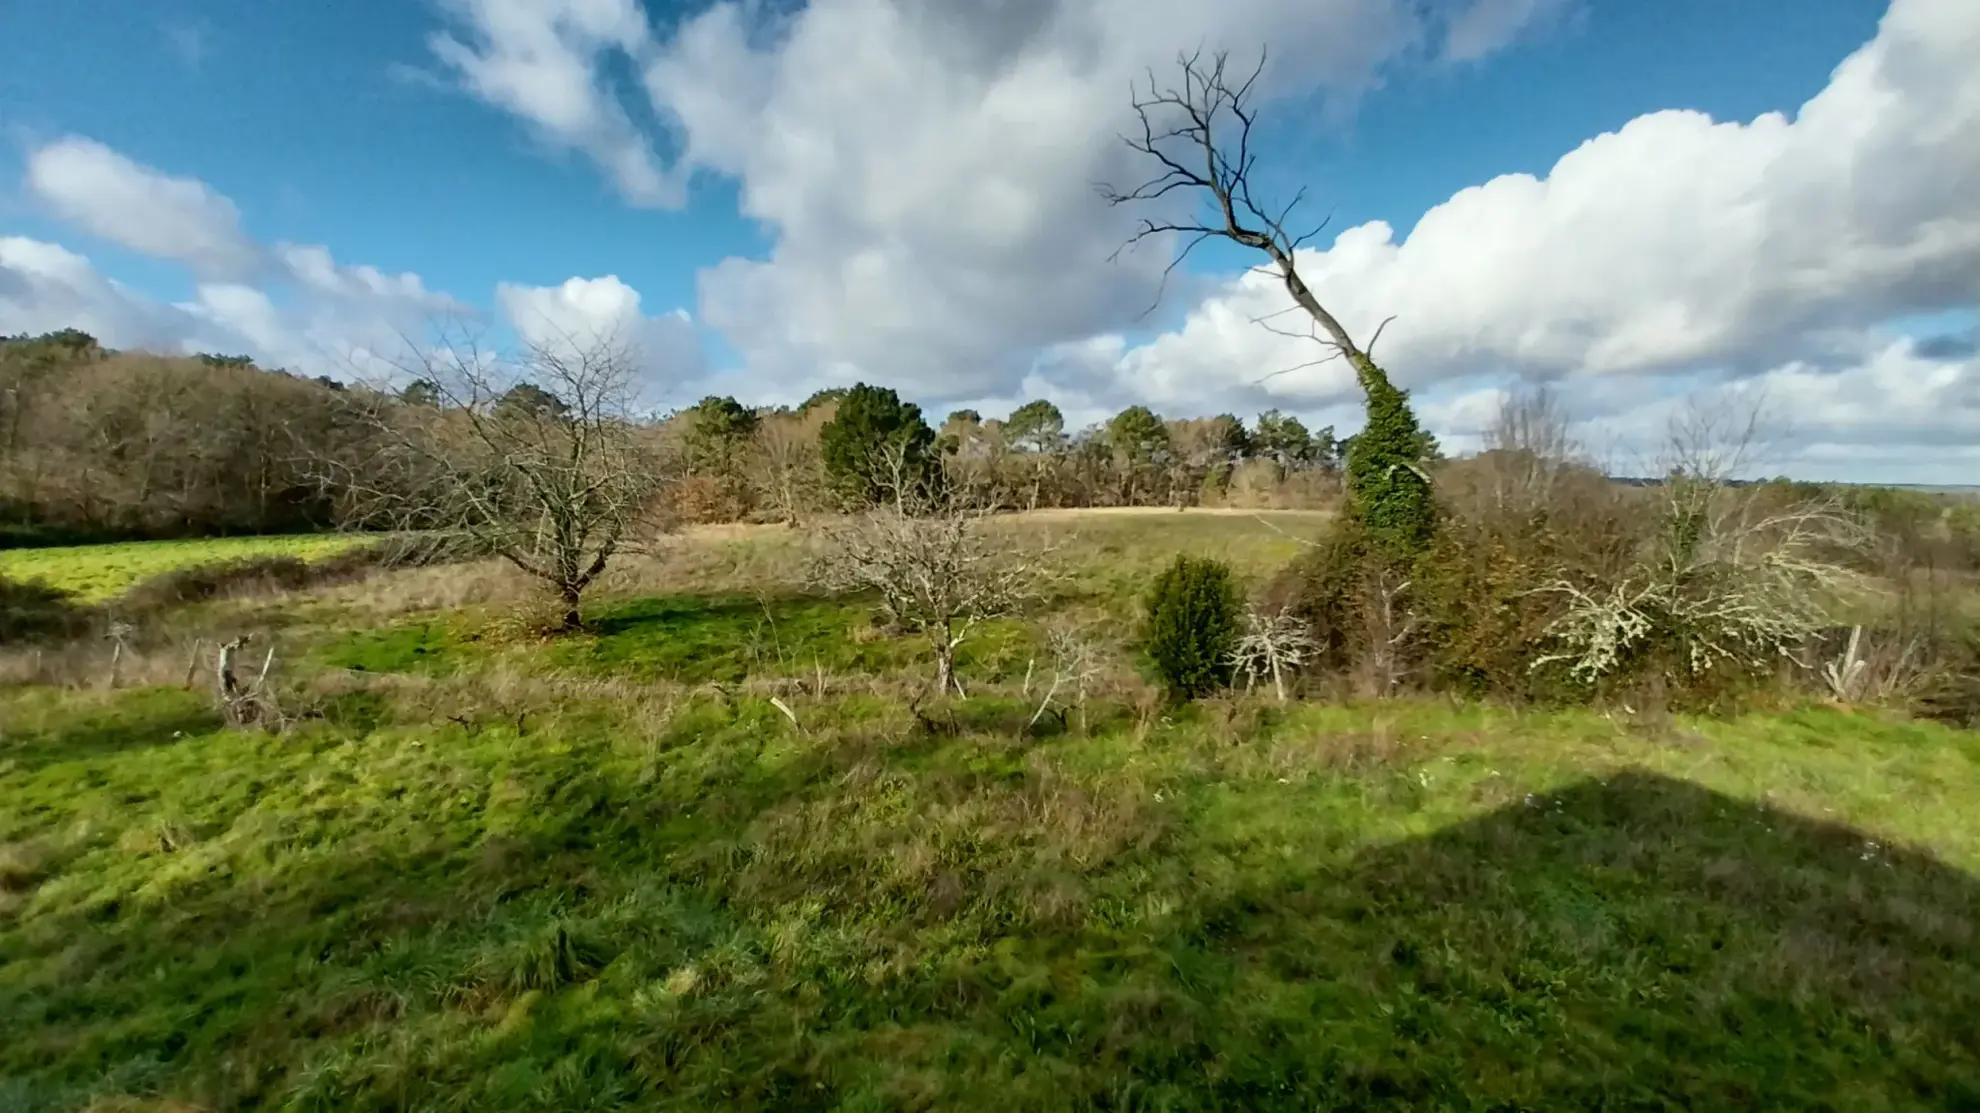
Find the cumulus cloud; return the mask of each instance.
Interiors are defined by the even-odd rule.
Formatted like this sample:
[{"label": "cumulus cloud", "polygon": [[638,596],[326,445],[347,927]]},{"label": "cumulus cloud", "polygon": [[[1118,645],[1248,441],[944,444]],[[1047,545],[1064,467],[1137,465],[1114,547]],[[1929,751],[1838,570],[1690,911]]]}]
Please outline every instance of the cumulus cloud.
[{"label": "cumulus cloud", "polygon": [[[1274,95],[1325,93],[1346,99],[1374,87],[1395,59],[1434,52],[1440,34],[1487,0],[1228,0],[1022,0],[999,4],[916,4],[898,0],[815,0],[794,11],[750,0],[722,0],[654,36],[631,0],[478,0],[449,6],[473,47],[449,37],[435,48],[469,90],[594,158],[635,202],[655,191],[629,188],[615,168],[628,163],[674,183],[701,171],[737,179],[743,211],[777,236],[768,260],[728,259],[700,276],[701,315],[740,351],[755,382],[794,395],[850,376],[882,379],[923,395],[954,399],[1014,385],[1039,347],[1086,336],[1147,307],[1167,259],[1156,249],[1107,265],[1131,218],[1097,205],[1092,183],[1137,174],[1117,136],[1127,126],[1129,80],[1172,62],[1178,47],[1230,48],[1246,56],[1269,40],[1281,60],[1267,74]],[[674,161],[659,169],[604,77],[613,58],[635,66]],[[1519,32],[1519,19],[1504,16],[1469,37],[1479,52]]]},{"label": "cumulus cloud", "polygon": [[243,231],[235,204],[197,179],[173,176],[136,162],[92,139],[71,135],[33,150],[27,161],[27,192],[61,219],[90,234],[143,254],[181,262],[208,276],[245,277],[261,263],[260,247]]},{"label": "cumulus cloud", "polygon": [[[1347,230],[1328,249],[1300,253],[1301,273],[1354,332],[1365,338],[1389,314],[1397,318],[1383,335],[1383,361],[1413,386],[1492,371],[1538,377],[1717,372],[1752,375],[1790,364],[1818,371],[1864,363],[1877,353],[1869,327],[1893,317],[1980,304],[1980,67],[1980,9],[1962,0],[1895,0],[1875,39],[1840,65],[1827,86],[1792,118],[1773,113],[1742,125],[1677,110],[1643,116],[1564,155],[1544,179],[1512,174],[1464,191],[1427,213],[1402,243],[1380,222]],[[1250,386],[1294,403],[1321,404],[1352,394],[1352,374],[1337,361],[1272,374],[1311,361],[1315,350],[1252,323],[1290,304],[1270,278],[1247,273],[1195,307],[1180,330],[1124,354],[1114,370],[1119,382],[1179,403]]]},{"label": "cumulus cloud", "polygon": [[643,314],[640,293],[613,274],[591,279],[573,277],[554,287],[502,283],[496,290],[496,304],[524,344],[570,358],[592,349],[622,352],[637,362],[642,398],[653,403],[671,401],[703,376],[705,364],[698,333],[688,312],[679,309],[653,317]]},{"label": "cumulus cloud", "polygon": [[149,299],[101,275],[88,258],[52,243],[16,236],[0,237],[0,334],[41,333],[74,327],[121,345],[177,347],[181,339],[196,331],[197,322],[177,308]]},{"label": "cumulus cloud", "polygon": [[101,275],[86,257],[58,245],[14,237],[0,251],[0,333],[81,327],[113,346],[250,354],[265,365],[339,375],[375,369],[437,317],[472,313],[470,306],[428,288],[416,273],[389,274],[371,266],[341,263],[322,245],[262,244],[244,233],[235,204],[205,183],[143,165],[93,140],[72,135],[30,152],[25,187],[38,202],[78,230],[142,254],[186,265],[199,280],[192,300],[171,306],[138,294]]},{"label": "cumulus cloud", "polygon": [[429,38],[431,51],[473,94],[526,120],[546,142],[589,155],[627,200],[640,205],[677,206],[685,198],[681,180],[662,167],[652,145],[604,83],[598,68],[608,51],[642,56],[652,43],[644,14],[633,0],[447,0],[467,38],[442,30]]},{"label": "cumulus cloud", "polygon": [[[1049,393],[1097,413],[1137,400],[1187,413],[1282,406],[1352,426],[1354,394],[1348,369],[1255,323],[1287,304],[1276,284],[1255,274],[1180,284],[1185,323],[1150,342],[1130,342],[1123,332],[1147,305],[1166,257],[1159,246],[1108,266],[1126,216],[1095,204],[1093,181],[1138,182],[1143,171],[1119,145],[1128,80],[1186,47],[1276,50],[1266,92],[1280,108],[1353,100],[1413,60],[1473,61],[1574,10],[1561,0],[1487,0],[1421,5],[1372,0],[1027,0],[1001,5],[909,5],[892,0],[815,0],[794,11],[724,0],[656,35],[631,19],[635,0],[483,0],[457,9],[487,57],[550,59],[574,109],[564,117],[523,109],[469,80],[469,88],[528,119],[619,120],[601,58],[615,51],[637,64],[674,161],[642,160],[670,179],[705,171],[738,181],[742,210],[776,236],[768,259],[729,259],[701,273],[701,318],[727,335],[753,380],[778,397],[857,377],[882,379],[934,403]],[[1647,416],[1683,382],[1758,378],[1814,397],[1870,399],[1894,366],[1957,394],[1975,373],[1967,349],[1944,341],[1912,344],[1901,363],[1875,325],[1894,317],[1980,303],[1980,68],[1980,9],[1965,0],[1895,0],[1873,40],[1838,67],[1824,91],[1794,112],[1732,123],[1685,111],[1653,112],[1565,154],[1545,176],[1510,175],[1461,192],[1427,214],[1405,239],[1384,223],[1365,224],[1300,257],[1309,279],[1361,337],[1393,313],[1380,355],[1435,418],[1475,423],[1482,399],[1511,377],[1569,380],[1587,413]],[[1840,422],[1836,435],[1858,445],[1900,427],[1879,427]],[[534,50],[550,28],[561,50]]]},{"label": "cumulus cloud", "polygon": [[[1761,437],[1745,464],[1748,479],[1788,473],[1802,478],[1874,483],[1972,483],[1980,474],[1980,360],[1970,352],[1944,359],[1928,339],[1885,334],[1868,341],[1864,358],[1841,366],[1819,366],[1799,360],[1733,379],[1648,373],[1563,378],[1550,386],[1566,411],[1577,416],[1576,436],[1612,474],[1656,474],[1664,467],[1672,424],[1700,409],[1712,414],[1758,415]],[[1451,451],[1479,449],[1509,391],[1504,384],[1464,380],[1438,384],[1417,397],[1419,411]]]},{"label": "cumulus cloud", "polygon": [[263,289],[241,283],[201,282],[186,302],[167,303],[145,295],[103,275],[88,258],[59,245],[22,237],[0,237],[0,334],[40,333],[78,327],[112,347],[146,349],[171,353],[213,352],[250,355],[265,366],[343,377],[383,372],[405,353],[407,336],[419,336],[423,321],[402,302],[301,297],[279,302]]},{"label": "cumulus cloud", "polygon": [[[256,242],[242,233],[234,203],[196,179],[171,177],[87,139],[69,138],[30,155],[29,189],[79,228],[133,250],[186,264],[200,278],[189,301],[168,305],[127,288],[101,274],[87,258],[62,246],[22,237],[0,238],[0,334],[82,328],[112,346],[248,354],[266,366],[337,376],[391,376],[441,338],[432,334],[436,322],[477,318],[479,311],[444,292],[429,289],[420,275],[340,262],[325,245]],[[554,347],[600,341],[620,344],[640,358],[646,392],[658,402],[662,386],[696,380],[706,371],[697,329],[684,309],[647,317],[638,290],[611,275],[545,287],[503,284],[494,291],[497,307],[523,343]],[[104,173],[78,173],[78,166],[110,169]]]}]

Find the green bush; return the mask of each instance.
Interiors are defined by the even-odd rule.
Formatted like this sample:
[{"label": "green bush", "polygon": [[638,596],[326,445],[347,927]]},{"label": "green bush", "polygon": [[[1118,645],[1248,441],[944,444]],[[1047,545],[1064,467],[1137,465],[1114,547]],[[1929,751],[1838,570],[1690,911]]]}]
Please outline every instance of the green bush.
[{"label": "green bush", "polygon": [[1242,609],[1242,596],[1228,566],[1217,560],[1179,555],[1174,563],[1158,577],[1146,600],[1145,644],[1149,654],[1171,698],[1190,699],[1205,695],[1230,681],[1230,655],[1237,642]]}]

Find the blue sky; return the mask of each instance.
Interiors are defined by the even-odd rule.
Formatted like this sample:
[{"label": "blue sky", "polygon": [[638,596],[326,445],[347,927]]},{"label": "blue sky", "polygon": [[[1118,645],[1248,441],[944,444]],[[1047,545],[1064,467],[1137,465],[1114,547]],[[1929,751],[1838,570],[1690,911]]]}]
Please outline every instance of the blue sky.
[{"label": "blue sky", "polygon": [[[618,274],[658,304],[693,305],[695,270],[730,255],[762,255],[771,237],[736,213],[734,183],[702,177],[690,207],[673,213],[625,207],[582,159],[547,149],[513,121],[460,93],[413,76],[435,70],[425,37],[443,25],[438,5],[412,0],[347,0],[331,5],[164,0],[95,0],[88,4],[17,4],[0,9],[0,42],[12,43],[0,81],[6,139],[0,177],[20,179],[25,145],[76,132],[170,173],[197,176],[236,202],[251,234],[317,244],[390,271],[417,271],[434,287],[471,297],[501,281],[548,283],[573,275]],[[1342,123],[1290,134],[1303,157],[1274,168],[1275,176],[1308,183],[1317,207],[1334,209],[1337,228],[1381,218],[1406,231],[1422,212],[1459,189],[1511,171],[1540,172],[1582,140],[1656,108],[1692,107],[1729,120],[1795,107],[1820,88],[1835,63],[1870,36],[1884,5],[1876,0],[1594,0],[1574,16],[1501,56],[1398,76]],[[185,273],[91,243],[91,251],[150,293],[177,299],[191,290]],[[6,228],[57,239],[60,228],[17,200],[3,214]]]},{"label": "blue sky", "polygon": [[[1200,279],[1145,320],[1120,313],[1118,299],[1013,329],[1009,351],[976,334],[948,346],[928,336],[960,329],[888,318],[851,294],[830,303],[835,261],[870,250],[895,286],[920,294],[900,273],[956,273],[969,245],[930,243],[925,205],[872,216],[793,200],[776,185],[802,181],[774,149],[776,135],[722,136],[706,106],[678,132],[658,125],[660,107],[640,89],[639,66],[689,52],[673,35],[681,19],[707,16],[709,4],[643,6],[651,40],[625,50],[575,48],[553,20],[572,0],[355,0],[334,5],[102,0],[0,7],[0,183],[22,183],[33,153],[64,136],[86,136],[140,167],[198,181],[232,201],[253,241],[327,245],[339,262],[417,274],[427,287],[488,308],[497,283],[550,288],[568,279],[617,275],[651,316],[682,306],[704,323],[695,336],[724,382],[750,387],[851,372],[884,379],[899,366],[970,365],[947,378],[932,370],[903,387],[942,401],[1015,398],[1038,386],[1060,345],[1116,334],[1129,350],[1103,382],[1067,371],[1066,389],[1112,406],[1138,383],[1169,382],[1170,407],[1183,406],[1188,367],[1146,374],[1134,353],[1183,327],[1249,259],[1234,248],[1205,252],[1191,264]],[[1877,36],[1884,0],[1451,0],[1528,15],[1474,60],[1439,57],[1433,27],[1415,47],[1394,49],[1380,82],[1344,113],[1316,54],[1282,50],[1274,66],[1313,66],[1312,95],[1271,105],[1265,183],[1283,194],[1301,182],[1336,232],[1384,220],[1400,245],[1427,211],[1504,173],[1545,174],[1584,142],[1662,109],[1696,109],[1724,122],[1795,110],[1826,87],[1837,64]],[[660,166],[671,164],[685,135],[702,151],[686,205],[676,210],[630,200],[595,158],[436,56],[430,39],[441,32],[494,56],[505,28],[539,17],[553,46],[571,48],[601,98],[629,120]],[[154,258],[78,226],[25,186],[0,191],[0,233],[63,246],[138,294],[169,304],[195,299],[198,279],[180,260]],[[792,102],[759,118],[783,125],[830,74],[801,71],[805,52],[785,46],[877,6],[816,0],[781,43],[759,33],[745,57]],[[733,257],[758,262],[750,282],[806,279],[788,334],[765,340],[760,285],[712,294],[697,285],[703,270]],[[1941,284],[1883,315],[1883,326],[1956,336],[1972,330],[1971,300]],[[801,120],[854,153],[836,156],[842,175],[868,157],[898,166],[883,131]],[[1010,274],[969,277],[967,297],[980,298],[985,283],[1025,284],[1019,263],[1061,272],[1090,260],[1050,256],[1049,244],[1025,259],[983,262]],[[1163,0],[1182,17],[1165,51],[1188,46],[1217,20],[1214,0]],[[1334,379],[1287,386],[1286,407],[1326,415],[1347,403]],[[1162,60],[1147,29],[1122,29],[1134,44],[1113,45],[1103,12],[1094,25],[1108,57]],[[1261,36],[1307,17],[1288,4],[1254,0],[1231,23],[1255,9]],[[1498,357],[1423,376],[1460,384],[1523,367]],[[760,223],[737,211],[743,181],[784,200]],[[1686,368],[1679,382],[1747,358],[1731,349]],[[1939,20],[1963,20],[1954,0],[1905,0]],[[1249,407],[1261,398],[1234,372],[1228,404]],[[944,125],[924,113],[911,123],[923,144]],[[1388,0],[1343,0],[1311,8],[1371,10]],[[709,97],[744,101],[752,86],[740,79]],[[1808,353],[1770,334],[1764,350],[1802,358]],[[943,29],[875,25],[877,33],[938,35]],[[864,321],[864,337],[900,336],[900,344],[839,336]],[[937,308],[948,313],[966,295],[946,288]],[[1642,173],[1683,173],[1649,159]],[[1090,127],[1082,144],[1109,139]]]}]

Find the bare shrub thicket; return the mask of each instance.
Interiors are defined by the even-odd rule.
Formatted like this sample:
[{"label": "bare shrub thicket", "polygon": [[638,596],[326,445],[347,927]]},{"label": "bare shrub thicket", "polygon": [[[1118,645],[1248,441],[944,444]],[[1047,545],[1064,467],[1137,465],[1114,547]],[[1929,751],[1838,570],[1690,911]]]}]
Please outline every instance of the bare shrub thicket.
[{"label": "bare shrub thicket", "polygon": [[1288,699],[1287,679],[1297,675],[1314,653],[1315,644],[1308,626],[1288,611],[1264,612],[1254,608],[1246,612],[1244,628],[1232,653],[1232,664],[1245,677],[1247,691],[1259,680],[1270,680],[1276,696],[1282,703]]},{"label": "bare shrub thicket", "polygon": [[753,430],[748,448],[742,459],[743,474],[758,508],[776,521],[796,528],[826,502],[823,463],[819,440],[820,429],[832,416],[834,407],[822,404],[807,411],[765,414]]},{"label": "bare shrub thicket", "polygon": [[[1081,734],[1087,730],[1087,705],[1089,696],[1103,672],[1103,651],[1084,632],[1070,625],[1060,624],[1046,631],[1047,674],[1038,686],[1039,702],[1027,725],[1034,729],[1046,717],[1051,717],[1063,728],[1069,725],[1069,717],[1076,715]],[[1023,694],[1026,699],[1032,698],[1035,661],[1028,668]]]},{"label": "bare shrub thicket", "polygon": [[870,466],[870,482],[884,494],[879,504],[849,517],[822,523],[818,529],[820,547],[811,572],[814,582],[828,591],[876,593],[885,619],[894,628],[916,633],[927,641],[936,664],[935,692],[965,694],[955,669],[957,652],[986,622],[1009,615],[1038,596],[1054,574],[1050,547],[1026,548],[1012,532],[995,528],[988,505],[920,470],[897,448],[875,454]]},{"label": "bare shrub thicket", "polygon": [[1562,667],[1576,681],[1593,685],[1634,668],[1652,670],[1657,680],[1675,689],[1693,688],[1709,677],[1753,678],[1781,668],[1827,625],[1840,594],[1861,580],[1861,568],[1872,539],[1859,520],[1830,495],[1781,499],[1765,485],[1738,486],[1731,482],[1755,465],[1763,411],[1699,402],[1688,407],[1671,425],[1662,483],[1656,490],[1655,527],[1621,575],[1603,583],[1561,574],[1538,589],[1562,602],[1563,610],[1543,633],[1548,650],[1535,660],[1533,668]]},{"label": "bare shrub thicket", "polygon": [[[1863,520],[1828,489],[1739,483],[1758,463],[1765,413],[1758,408],[1694,403],[1670,426],[1659,482],[1636,489],[1608,481],[1576,445],[1563,408],[1544,391],[1510,395],[1480,455],[1441,466],[1435,477],[1442,521],[1438,538],[1405,584],[1369,576],[1353,553],[1357,540],[1351,525],[1304,554],[1268,590],[1267,602],[1303,617],[1315,642],[1315,662],[1373,695],[1415,685],[1482,696],[1553,701],[1655,695],[1675,704],[1720,705],[1785,670],[1812,670],[1809,649],[1833,621],[1837,605],[1865,582],[1873,539]],[[1848,674],[1850,685],[1866,684],[1867,661]]]},{"label": "bare shrub thicket", "polygon": [[581,625],[581,597],[619,554],[643,548],[666,525],[659,506],[664,477],[662,456],[634,424],[636,353],[609,337],[577,342],[533,345],[516,361],[498,360],[465,343],[422,354],[411,369],[434,404],[413,406],[375,391],[360,398],[354,416],[372,430],[365,459],[332,461],[325,478],[349,506],[349,521],[426,538],[434,544],[498,556],[550,588],[561,606],[560,626],[567,631]]}]

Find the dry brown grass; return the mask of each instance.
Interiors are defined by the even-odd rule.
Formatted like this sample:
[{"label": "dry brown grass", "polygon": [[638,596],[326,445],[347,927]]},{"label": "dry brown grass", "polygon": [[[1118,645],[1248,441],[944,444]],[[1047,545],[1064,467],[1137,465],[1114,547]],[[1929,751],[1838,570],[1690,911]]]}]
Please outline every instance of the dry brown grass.
[{"label": "dry brown grass", "polygon": [[[0,686],[41,685],[71,689],[83,689],[186,684],[190,674],[195,685],[210,679],[212,641],[176,633],[129,645],[119,654],[108,639],[82,639],[55,645],[0,648]],[[204,644],[205,653],[195,659],[195,648]]]}]

